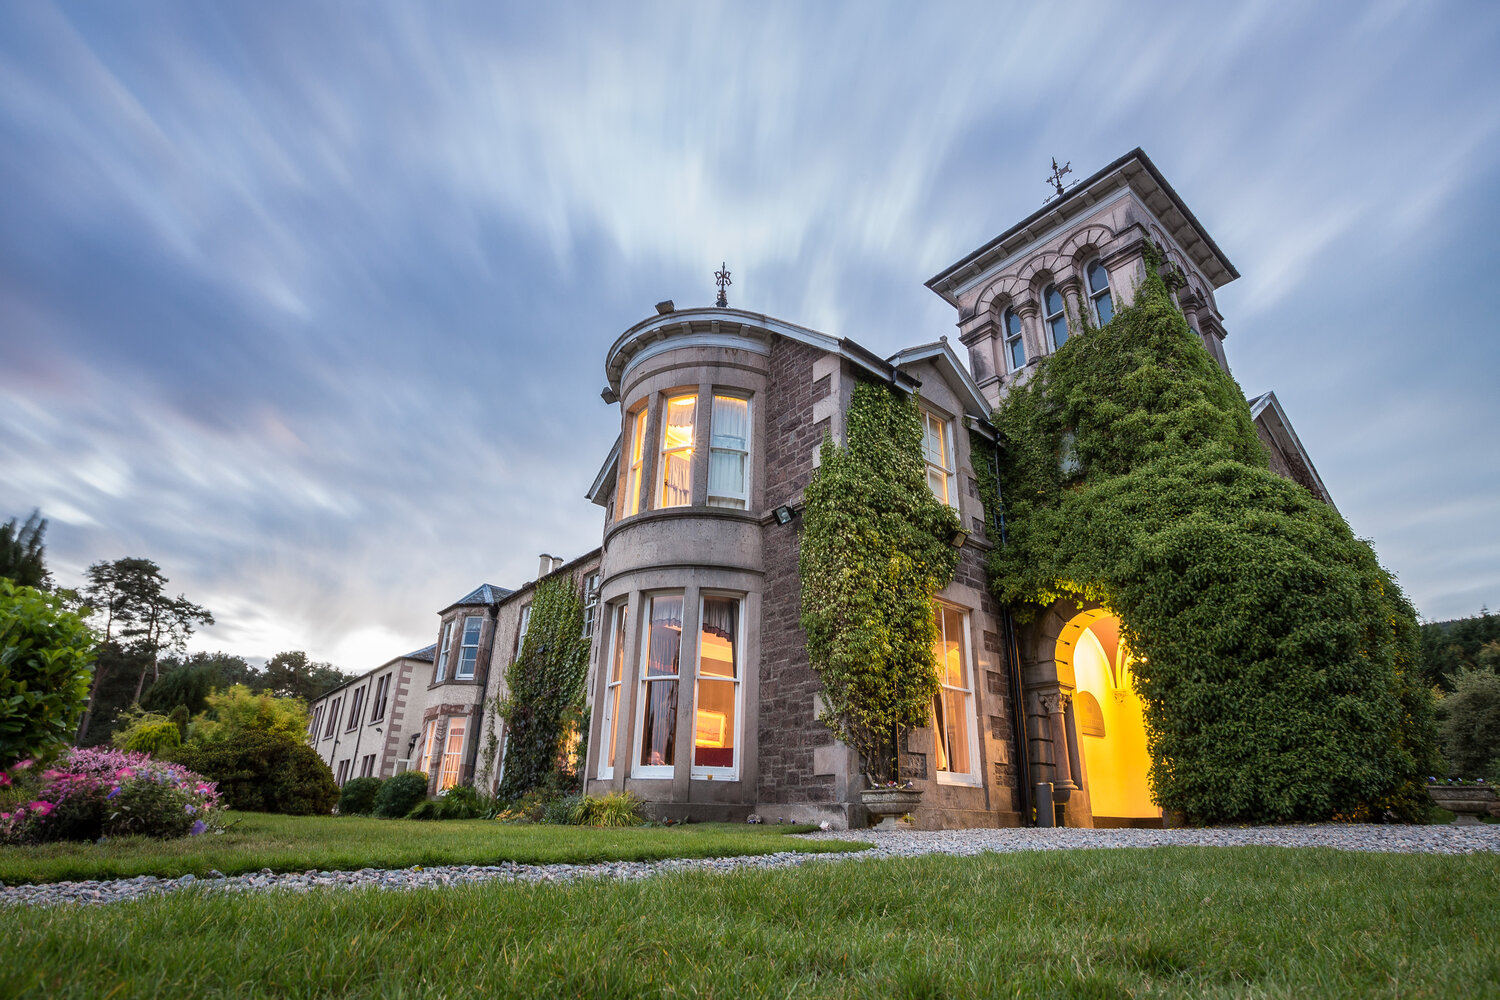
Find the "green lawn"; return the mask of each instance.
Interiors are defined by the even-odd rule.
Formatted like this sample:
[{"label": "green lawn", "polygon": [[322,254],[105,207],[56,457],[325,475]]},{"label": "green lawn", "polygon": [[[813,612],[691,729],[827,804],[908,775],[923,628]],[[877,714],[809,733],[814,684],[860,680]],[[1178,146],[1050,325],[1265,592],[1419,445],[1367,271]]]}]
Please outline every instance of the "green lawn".
[{"label": "green lawn", "polygon": [[191,873],[201,877],[215,869],[228,875],[270,868],[276,871],[349,870],[370,867],[398,868],[416,865],[523,863],[588,863],[605,861],[765,854],[789,850],[817,852],[860,849],[860,845],[804,841],[783,836],[812,827],[697,824],[668,828],[657,827],[600,829],[549,825],[505,824],[484,820],[430,822],[349,817],[296,817],[251,813],[230,813],[228,832],[169,841],[122,837],[102,844],[59,843],[22,847],[0,847],[0,881],[10,884],[155,875],[167,877]]},{"label": "green lawn", "polygon": [[4,912],[6,961],[0,964],[0,995],[32,997],[493,996],[1166,997],[1477,997],[1500,993],[1500,858],[1357,854],[1316,849],[1186,848],[1080,851],[807,865],[800,870],[667,875],[642,882],[471,886],[411,892],[345,891],[224,896],[196,891],[127,904]]}]

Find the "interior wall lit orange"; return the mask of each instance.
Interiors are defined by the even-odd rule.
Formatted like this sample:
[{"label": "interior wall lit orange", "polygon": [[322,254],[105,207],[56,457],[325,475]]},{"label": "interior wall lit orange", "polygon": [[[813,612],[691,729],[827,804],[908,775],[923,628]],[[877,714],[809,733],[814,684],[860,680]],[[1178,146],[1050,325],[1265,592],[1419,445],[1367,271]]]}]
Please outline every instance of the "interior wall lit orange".
[{"label": "interior wall lit orange", "polygon": [[1119,637],[1119,619],[1104,616],[1091,622],[1074,644],[1072,653],[1077,692],[1087,692],[1097,703],[1103,723],[1104,736],[1085,733],[1085,710],[1075,697],[1075,715],[1093,816],[1097,817],[1150,818],[1162,815],[1150,796],[1148,777],[1149,766],[1142,703],[1130,686],[1131,653]]}]

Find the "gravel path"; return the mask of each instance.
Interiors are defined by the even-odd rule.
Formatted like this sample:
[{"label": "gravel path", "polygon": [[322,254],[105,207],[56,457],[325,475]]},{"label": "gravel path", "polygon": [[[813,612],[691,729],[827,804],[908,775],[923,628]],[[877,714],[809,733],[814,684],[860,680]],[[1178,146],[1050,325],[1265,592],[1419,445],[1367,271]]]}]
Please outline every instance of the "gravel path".
[{"label": "gravel path", "polygon": [[187,889],[214,891],[257,891],[274,889],[295,892],[337,888],[396,890],[490,882],[561,882],[592,878],[634,880],[672,871],[734,871],[791,867],[813,862],[910,857],[938,853],[967,856],[983,853],[1088,848],[1140,848],[1166,846],[1246,846],[1325,847],[1356,851],[1457,854],[1500,851],[1500,824],[1472,827],[1426,826],[1311,825],[1307,826],[1158,830],[988,829],[945,831],[833,831],[806,835],[807,839],[874,842],[876,849],[850,854],[810,854],[783,852],[763,856],[588,864],[461,866],[333,872],[273,873],[269,868],[248,875],[166,879],[151,876],[105,881],[86,881],[0,887],[0,905],[105,904]]}]

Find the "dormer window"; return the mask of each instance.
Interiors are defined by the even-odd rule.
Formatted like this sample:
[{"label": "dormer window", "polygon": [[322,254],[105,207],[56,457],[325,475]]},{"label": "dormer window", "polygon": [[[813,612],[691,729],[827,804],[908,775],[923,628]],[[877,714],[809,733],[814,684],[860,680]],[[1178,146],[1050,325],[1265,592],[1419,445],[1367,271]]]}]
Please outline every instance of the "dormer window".
[{"label": "dormer window", "polygon": [[661,487],[659,507],[664,508],[691,504],[692,480],[692,462],[695,430],[696,394],[667,399],[661,446]]},{"label": "dormer window", "polygon": [[1007,307],[1002,318],[1004,333],[1006,355],[1010,371],[1017,371],[1024,367],[1027,361],[1022,333],[1022,324],[1014,309]]},{"label": "dormer window", "polygon": [[1109,323],[1113,315],[1113,307],[1108,270],[1096,259],[1088,264],[1086,272],[1090,298],[1095,315],[1100,326]]},{"label": "dormer window", "polygon": [[750,421],[749,400],[740,397],[714,395],[709,464],[708,501],[710,506],[746,509],[748,505]]},{"label": "dormer window", "polygon": [[950,422],[942,419],[929,411],[923,410],[923,448],[928,484],[934,495],[941,503],[956,507],[957,502],[955,483],[956,471]]},{"label": "dormer window", "polygon": [[1050,332],[1054,350],[1062,347],[1068,338],[1069,332],[1064,299],[1055,284],[1049,284],[1042,293],[1045,313],[1044,320]]}]

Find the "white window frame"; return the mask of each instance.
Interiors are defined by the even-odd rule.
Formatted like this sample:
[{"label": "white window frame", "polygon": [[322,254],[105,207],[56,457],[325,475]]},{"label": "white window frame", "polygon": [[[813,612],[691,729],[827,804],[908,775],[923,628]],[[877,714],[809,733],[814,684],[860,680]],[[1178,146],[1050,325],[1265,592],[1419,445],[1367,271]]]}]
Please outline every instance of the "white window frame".
[{"label": "white window frame", "polygon": [[[629,605],[627,600],[609,606],[609,642],[602,667],[605,683],[601,720],[599,765],[597,774],[600,779],[612,779],[615,771],[614,761],[618,744],[618,730],[617,719],[623,694],[625,663],[629,641]],[[618,660],[619,676],[615,677],[614,668]]]},{"label": "white window frame", "polygon": [[[744,462],[743,490],[739,493],[708,493],[708,506],[747,510],[751,491],[753,440],[753,401],[749,395],[732,392],[716,391],[712,397],[710,410],[709,465],[709,490],[713,488],[712,471],[713,456],[715,452],[742,455]],[[742,401],[746,406],[745,419],[746,429],[743,449],[724,447],[715,443],[715,428],[713,424],[714,408],[720,398]]]},{"label": "white window frame", "polygon": [[[462,782],[463,758],[468,739],[469,717],[462,715],[452,715],[447,717],[447,723],[444,729],[443,749],[439,762],[438,790],[442,791],[456,786]],[[462,724],[463,730],[459,735],[460,741],[456,749],[452,748],[453,738],[453,727],[455,723]],[[449,765],[451,758],[453,765],[450,771]]]},{"label": "white window frame", "polygon": [[646,431],[647,407],[643,404],[639,409],[627,416],[630,428],[622,455],[622,461],[625,471],[618,516],[623,517],[635,515],[641,511],[642,482]]},{"label": "white window frame", "polygon": [[[1071,335],[1071,330],[1067,315],[1067,297],[1054,281],[1044,287],[1041,297],[1041,306],[1051,351],[1059,350]],[[1058,312],[1048,312],[1048,292],[1055,292],[1061,305]],[[1057,341],[1056,322],[1061,319],[1064,332],[1062,342]]]},{"label": "white window frame", "polygon": [[529,602],[520,609],[518,632],[516,643],[515,657],[519,657],[523,646],[525,637],[529,628],[529,622],[532,606]]},{"label": "white window frame", "polygon": [[583,609],[584,613],[584,619],[583,638],[591,638],[595,630],[600,597],[600,590],[599,586],[600,574],[596,572],[585,576],[583,589],[584,593]]},{"label": "white window frame", "polygon": [[[699,396],[695,391],[665,397],[661,405],[661,431],[656,474],[656,507],[663,510],[672,507],[691,506],[693,491],[693,454],[695,450],[702,416],[699,412]],[[691,440],[686,444],[669,447],[667,435],[671,426],[668,421],[671,405],[684,400],[693,400],[693,423]],[[667,477],[669,473],[669,456],[685,452],[688,466],[687,499],[686,503],[669,505],[666,501],[667,493]]]},{"label": "white window frame", "polygon": [[[1083,286],[1088,298],[1094,319],[1098,326],[1104,326],[1109,320],[1104,319],[1099,312],[1099,302],[1104,299],[1109,299],[1112,320],[1114,309],[1112,294],[1111,275],[1100,258],[1094,258],[1084,264],[1083,273]],[[1089,276],[1089,271],[1096,266],[1103,273],[1105,282],[1104,289],[1097,291],[1093,289]]]},{"label": "white window frame", "polygon": [[[934,470],[940,471],[943,475],[947,497],[942,497],[933,492],[934,497],[947,506],[958,509],[956,456],[954,452],[953,421],[944,418],[936,412],[925,408],[920,409],[923,421],[924,466],[928,473]],[[926,449],[927,434],[929,421],[940,425],[942,443],[945,453],[946,465],[932,460]],[[931,490],[930,475],[927,481]]]},{"label": "white window frame", "polygon": [[359,727],[363,703],[363,696],[366,688],[362,686],[354,692],[350,703],[348,716],[345,727],[345,732],[351,732]]},{"label": "white window frame", "polygon": [[[978,743],[978,727],[974,686],[974,665],[970,638],[972,618],[970,610],[947,602],[937,601],[933,603],[935,612],[941,609],[958,612],[961,616],[962,650],[965,678],[968,685],[966,689],[951,687],[945,683],[946,671],[939,673],[940,694],[949,691],[963,691],[965,697],[964,710],[968,736],[970,769],[967,773],[940,769],[936,768],[936,742],[942,739],[934,718],[933,733],[935,742],[933,775],[936,781],[941,784],[976,786],[982,785]],[[944,637],[942,632],[943,626],[939,615],[940,642]]]},{"label": "white window frame", "polygon": [[[1022,369],[1027,363],[1024,335],[1024,324],[1014,306],[1010,305],[1003,310],[1001,320],[1002,339],[1007,371],[1013,373]],[[1019,364],[1015,362],[1012,345],[1019,345],[1023,359]],[[1009,326],[1011,318],[1015,320],[1016,330],[1012,335]]]},{"label": "white window frame", "polygon": [[[484,617],[479,615],[470,615],[464,617],[459,659],[455,667],[454,680],[471,680],[475,675],[483,631]],[[470,622],[477,623],[474,632],[474,640],[472,644],[468,642]]]},{"label": "white window frame", "polygon": [[450,620],[443,623],[441,638],[438,651],[434,683],[441,683],[447,679],[447,666],[455,622]]},{"label": "white window frame", "polygon": [[[744,594],[710,592],[700,593],[697,636],[695,637],[692,717],[693,725],[692,741],[688,745],[691,779],[726,781],[738,781],[743,757],[745,644],[746,622]],[[701,681],[702,655],[702,633],[705,599],[733,599],[738,605],[737,621],[735,678],[734,762],[729,768],[698,767],[695,762],[699,685]],[[724,678],[717,678],[712,682],[723,683]]]},{"label": "white window frame", "polygon": [[431,760],[436,728],[438,719],[434,718],[427,720],[424,724],[421,741],[420,767],[417,769],[431,777]]},{"label": "white window frame", "polygon": [[[643,613],[635,629],[640,638],[636,679],[637,697],[629,775],[634,778],[653,779],[670,779],[675,777],[678,756],[682,753],[681,736],[677,729],[682,697],[681,685],[683,681],[684,640],[680,636],[677,658],[677,671],[675,675],[652,678],[647,677],[647,663],[650,653],[649,629],[655,600],[675,597],[681,600],[684,620],[687,608],[684,591],[664,591],[647,595],[643,605]],[[670,764],[654,765],[640,763],[643,749],[645,716],[649,700],[649,685],[667,683],[677,684],[677,707],[669,724],[673,727],[674,762]]]}]

